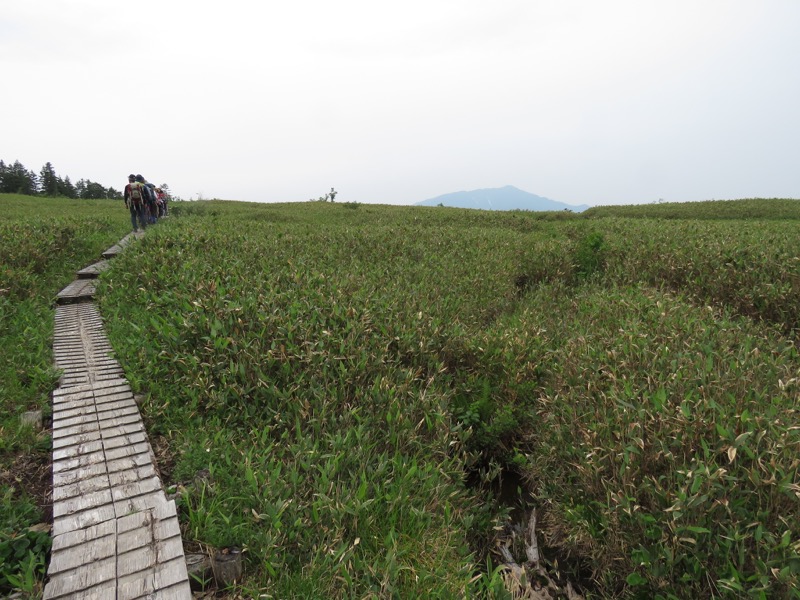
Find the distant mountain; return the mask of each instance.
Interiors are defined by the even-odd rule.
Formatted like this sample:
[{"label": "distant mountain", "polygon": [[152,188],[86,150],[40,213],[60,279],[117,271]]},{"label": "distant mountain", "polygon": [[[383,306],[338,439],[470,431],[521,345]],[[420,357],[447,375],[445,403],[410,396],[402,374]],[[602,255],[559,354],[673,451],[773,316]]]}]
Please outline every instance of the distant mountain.
[{"label": "distant mountain", "polygon": [[456,192],[443,195],[416,203],[419,206],[435,206],[442,205],[448,207],[466,208],[488,210],[501,210],[560,211],[566,209],[576,212],[580,212],[589,208],[589,205],[571,205],[535,195],[512,186],[505,187]]}]

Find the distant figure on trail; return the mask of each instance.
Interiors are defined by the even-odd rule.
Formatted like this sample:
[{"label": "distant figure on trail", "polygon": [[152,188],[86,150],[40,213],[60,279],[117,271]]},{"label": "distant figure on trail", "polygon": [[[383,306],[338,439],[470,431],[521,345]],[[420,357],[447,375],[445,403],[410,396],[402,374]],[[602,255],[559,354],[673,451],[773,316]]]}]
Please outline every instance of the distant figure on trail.
[{"label": "distant figure on trail", "polygon": [[331,202],[334,202],[336,197],[337,193],[333,187],[331,187],[331,190],[327,197],[329,197]]},{"label": "distant figure on trail", "polygon": [[145,195],[144,186],[140,183],[136,181],[136,176],[131,173],[128,177],[129,182],[124,189],[124,198],[125,206],[130,209],[132,227],[134,232],[138,232],[137,223],[137,218],[142,230],[146,228],[145,205]]}]

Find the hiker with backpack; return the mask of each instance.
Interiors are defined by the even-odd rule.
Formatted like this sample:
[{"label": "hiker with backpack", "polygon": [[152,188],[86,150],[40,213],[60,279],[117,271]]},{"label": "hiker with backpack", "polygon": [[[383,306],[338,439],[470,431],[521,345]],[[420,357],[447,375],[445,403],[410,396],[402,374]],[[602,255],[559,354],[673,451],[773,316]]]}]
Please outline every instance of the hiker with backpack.
[{"label": "hiker with backpack", "polygon": [[124,200],[126,207],[130,209],[132,227],[134,232],[138,232],[137,223],[137,218],[142,230],[146,229],[145,203],[146,193],[144,189],[144,185],[136,180],[136,176],[131,173],[128,177],[129,182],[124,189]]},{"label": "hiker with backpack", "polygon": [[137,174],[135,178],[138,183],[142,184],[145,212],[145,216],[148,223],[153,224],[157,223],[157,209],[156,198],[154,190],[155,186],[147,182],[141,174]]}]

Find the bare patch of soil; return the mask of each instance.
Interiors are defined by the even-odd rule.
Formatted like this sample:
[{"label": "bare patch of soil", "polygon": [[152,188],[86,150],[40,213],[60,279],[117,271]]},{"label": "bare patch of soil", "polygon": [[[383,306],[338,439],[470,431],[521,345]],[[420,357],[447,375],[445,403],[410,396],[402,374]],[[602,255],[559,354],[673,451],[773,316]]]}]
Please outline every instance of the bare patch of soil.
[{"label": "bare patch of soil", "polygon": [[17,497],[26,496],[40,508],[43,522],[52,523],[52,473],[51,452],[21,452],[11,457],[9,463],[0,468],[0,485],[13,487],[17,492]]}]

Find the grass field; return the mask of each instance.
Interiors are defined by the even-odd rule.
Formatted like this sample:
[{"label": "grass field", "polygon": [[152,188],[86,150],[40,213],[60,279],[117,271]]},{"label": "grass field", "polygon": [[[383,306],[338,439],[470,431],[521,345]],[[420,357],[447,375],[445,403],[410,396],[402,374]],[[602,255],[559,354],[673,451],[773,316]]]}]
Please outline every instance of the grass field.
[{"label": "grass field", "polygon": [[[574,215],[321,203],[275,205],[226,202],[176,203],[171,217],[117,259],[99,283],[99,300],[112,342],[135,390],[146,394],[145,418],[167,484],[178,488],[184,539],[198,546],[245,548],[247,574],[239,592],[247,597],[304,598],[397,597],[503,597],[494,545],[507,536],[512,515],[538,508],[540,542],[549,565],[594,598],[797,597],[800,566],[800,444],[797,337],[800,284],[799,201],[752,200],[736,202],[601,208]],[[8,410],[46,400],[48,374],[35,401],[15,401]],[[89,230],[99,229],[97,211],[79,217]],[[508,482],[519,485],[518,502],[508,503]]]}]

